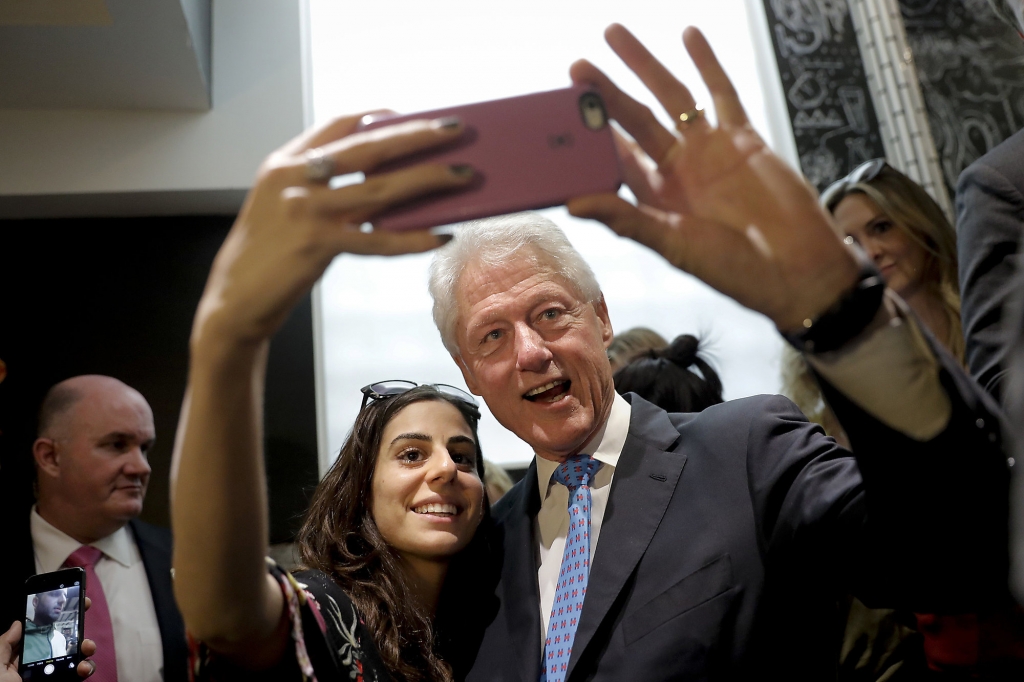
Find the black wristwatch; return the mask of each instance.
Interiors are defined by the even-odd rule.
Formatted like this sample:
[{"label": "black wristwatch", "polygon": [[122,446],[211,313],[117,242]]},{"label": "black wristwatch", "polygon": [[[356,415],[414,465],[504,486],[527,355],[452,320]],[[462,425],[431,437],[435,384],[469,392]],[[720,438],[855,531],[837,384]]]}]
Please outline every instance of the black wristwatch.
[{"label": "black wristwatch", "polygon": [[878,271],[864,258],[861,262],[861,268],[857,282],[838,302],[814,320],[805,320],[803,330],[791,333],[783,333],[783,337],[799,351],[806,353],[824,353],[838,349],[858,336],[871,322],[877,314],[882,302],[886,285]]}]

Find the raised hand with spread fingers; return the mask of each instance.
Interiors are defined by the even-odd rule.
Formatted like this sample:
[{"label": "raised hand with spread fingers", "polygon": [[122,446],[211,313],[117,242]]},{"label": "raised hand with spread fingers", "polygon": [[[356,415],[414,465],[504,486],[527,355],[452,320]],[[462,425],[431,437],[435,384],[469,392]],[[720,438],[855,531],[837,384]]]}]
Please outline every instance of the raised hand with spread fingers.
[{"label": "raised hand with spread fingers", "polygon": [[574,82],[593,84],[603,96],[609,113],[634,139],[616,136],[626,181],[639,202],[636,206],[611,193],[573,199],[567,206],[573,215],[602,221],[619,234],[653,248],[675,266],[692,274],[746,306],[767,315],[783,331],[798,330],[806,319],[814,319],[838,301],[857,281],[858,264],[830,226],[831,219],[818,204],[816,191],[769,148],[751,126],[734,87],[701,32],[692,26],[683,32],[683,41],[712,96],[718,125],[712,125],[697,107],[691,92],[624,27],[612,24],[604,34],[609,45],[650,90],[677,123],[676,132],[662,127],[650,110],[619,89],[604,73],[587,61],[579,61],[570,68]]}]

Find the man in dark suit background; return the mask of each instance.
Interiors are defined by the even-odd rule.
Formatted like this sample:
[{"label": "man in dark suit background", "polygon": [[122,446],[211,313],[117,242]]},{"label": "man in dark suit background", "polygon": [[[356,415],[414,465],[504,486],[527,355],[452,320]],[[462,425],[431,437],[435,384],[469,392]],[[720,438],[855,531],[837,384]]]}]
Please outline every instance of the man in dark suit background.
[{"label": "man in dark suit background", "polygon": [[[1024,272],[1021,268],[1020,246],[1024,229],[1024,133],[1023,129],[1009,137],[965,169],[958,180],[956,200],[962,315],[966,346],[966,357],[971,375],[1004,404],[1008,416],[1007,431],[1011,440],[1010,449],[1019,463],[1024,457],[1024,334]],[[1024,479],[1018,466],[1012,482],[1011,539],[1013,563],[1011,586],[1019,603],[1024,601]],[[1024,38],[1024,0],[988,0],[995,14]]]},{"label": "man in dark suit background", "polygon": [[[150,472],[146,456],[155,436],[152,412],[143,396],[115,378],[94,375],[69,378],[49,390],[40,410],[38,438],[32,446],[37,478],[37,503],[23,519],[16,520],[30,528],[31,545],[8,552],[0,567],[0,585],[4,585],[0,616],[8,624],[24,615],[25,603],[21,588],[28,576],[57,570],[67,565],[82,565],[99,586],[87,581],[87,592],[94,604],[86,616],[87,635],[98,643],[96,679],[135,682],[184,681],[187,677],[187,651],[183,624],[173,598],[171,578],[171,533],[139,521]],[[101,628],[89,622],[105,609],[98,601],[101,589],[106,606]],[[114,645],[103,642],[103,628]]]},{"label": "man in dark suit background", "polygon": [[1001,398],[1006,370],[1007,330],[1003,329],[1004,308],[1015,294],[1014,277],[1019,261],[1018,253],[1024,227],[1024,131],[1019,131],[970,165],[960,176],[956,194],[958,259],[960,264],[961,307],[966,347],[966,359],[971,375],[997,399]]}]

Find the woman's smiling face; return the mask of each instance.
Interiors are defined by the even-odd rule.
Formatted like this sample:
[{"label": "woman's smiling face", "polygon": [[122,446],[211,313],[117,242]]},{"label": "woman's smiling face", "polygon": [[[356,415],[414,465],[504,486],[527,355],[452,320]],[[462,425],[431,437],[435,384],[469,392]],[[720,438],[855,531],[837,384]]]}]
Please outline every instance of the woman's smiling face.
[{"label": "woman's smiling face", "polygon": [[865,251],[880,272],[887,285],[904,299],[909,298],[921,284],[925,274],[929,256],[927,251],[889,218],[874,201],[862,193],[851,193],[840,201],[833,212],[837,224],[843,235],[853,238]]},{"label": "woman's smiling face", "polygon": [[372,481],[371,513],[383,539],[403,557],[434,561],[450,557],[463,549],[471,540],[482,518],[485,488],[477,473],[478,450],[471,428],[457,408],[444,400],[424,400],[408,405],[395,414],[384,428]]}]

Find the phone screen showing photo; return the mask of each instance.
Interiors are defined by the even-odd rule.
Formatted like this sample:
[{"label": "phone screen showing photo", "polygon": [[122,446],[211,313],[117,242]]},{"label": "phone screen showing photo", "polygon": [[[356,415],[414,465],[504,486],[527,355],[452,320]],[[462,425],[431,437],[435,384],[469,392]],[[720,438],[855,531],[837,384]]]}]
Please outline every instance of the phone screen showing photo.
[{"label": "phone screen showing photo", "polygon": [[[24,680],[44,679],[48,680],[76,678],[75,669],[81,658],[79,646],[83,635],[81,631],[83,622],[81,610],[84,606],[84,575],[79,576],[75,570],[40,575],[30,580],[26,597],[20,670]],[[52,580],[46,580],[46,576],[53,576]]]}]

